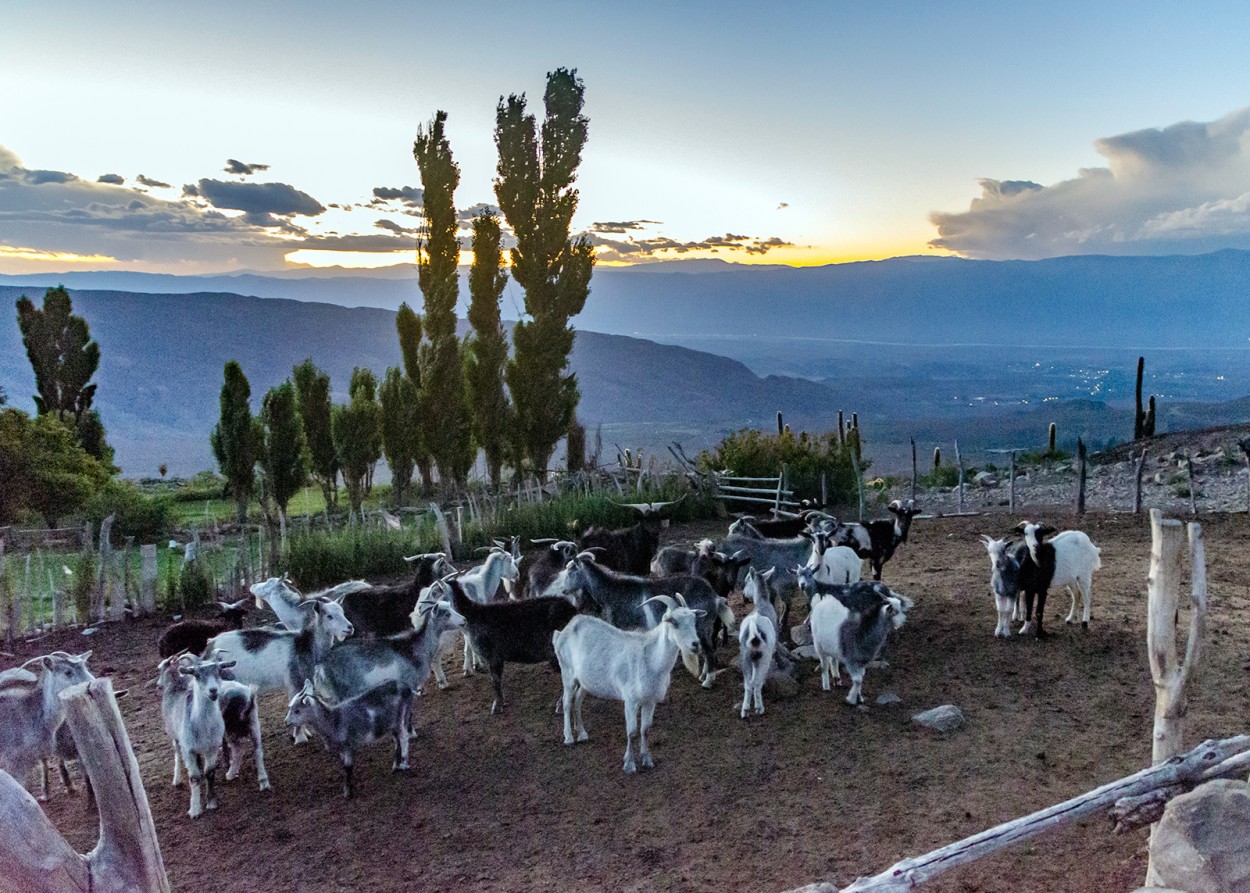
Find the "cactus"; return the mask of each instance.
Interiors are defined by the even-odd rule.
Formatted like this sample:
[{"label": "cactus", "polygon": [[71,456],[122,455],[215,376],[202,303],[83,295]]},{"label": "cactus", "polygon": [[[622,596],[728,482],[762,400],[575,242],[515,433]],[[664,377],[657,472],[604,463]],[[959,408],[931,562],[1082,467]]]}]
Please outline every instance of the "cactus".
[{"label": "cactus", "polygon": [[1143,437],[1153,437],[1155,433],[1156,417],[1156,399],[1154,395],[1150,395],[1149,400],[1148,409],[1143,420]]},{"label": "cactus", "polygon": [[1048,435],[1048,453],[1053,454],[1056,452],[1056,442],[1057,428],[1056,423],[1052,422],[1049,424]]},{"label": "cactus", "polygon": [[941,466],[941,451],[940,447],[934,447],[933,466],[935,470],[939,469]]},{"label": "cactus", "polygon": [[777,433],[780,437],[784,432],[783,415],[781,411],[777,411],[776,415],[777,425]]}]

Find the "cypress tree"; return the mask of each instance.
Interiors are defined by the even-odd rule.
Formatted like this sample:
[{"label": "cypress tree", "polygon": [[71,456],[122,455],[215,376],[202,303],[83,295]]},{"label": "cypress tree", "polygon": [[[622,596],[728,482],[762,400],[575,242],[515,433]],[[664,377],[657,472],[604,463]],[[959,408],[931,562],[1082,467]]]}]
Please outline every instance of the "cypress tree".
[{"label": "cypress tree", "polygon": [[375,398],[375,380],[371,372],[358,367],[353,370],[349,404],[335,406],[332,415],[332,432],[353,515],[357,515],[366,492],[371,466],[381,454],[380,431],[380,411]]},{"label": "cypress tree", "polygon": [[501,319],[500,301],[507,279],[501,246],[501,228],[499,218],[492,214],[478,214],[473,221],[473,262],[469,278],[471,300],[467,317],[473,330],[466,345],[465,369],[467,390],[475,439],[484,451],[492,486],[499,487],[502,466],[508,447],[508,436],[512,428],[509,403],[504,390],[504,368],[507,358],[508,348]]},{"label": "cypress tree", "polygon": [[238,361],[230,360],[224,366],[224,381],[220,394],[220,419],[211,436],[211,445],[221,472],[227,481],[227,488],[236,506],[237,521],[241,524],[246,521],[247,505],[254,491],[255,479],[254,470],[260,451],[250,407],[250,385]]},{"label": "cypress tree", "polygon": [[419,437],[419,404],[416,386],[396,367],[389,367],[380,389],[380,425],[382,449],[392,475],[392,494],[394,505],[401,506],[405,503],[414,467],[413,446]]},{"label": "cypress tree", "polygon": [[293,368],[293,379],[298,402],[298,414],[307,450],[309,463],[312,472],[321,485],[326,506],[334,506],[337,502],[338,458],[331,431],[331,415],[330,376],[315,366],[309,358]]},{"label": "cypress tree", "polygon": [[495,137],[499,155],[495,192],[500,207],[518,242],[512,253],[512,275],[524,289],[526,315],[513,330],[514,354],[506,369],[506,379],[516,411],[516,441],[526,464],[543,479],[554,447],[571,425],[580,395],[575,377],[567,368],[575,334],[568,321],[584,308],[594,263],[593,249],[584,237],[570,241],[569,232],[579,195],[573,185],[587,135],[588,119],[581,113],[585,89],[575,70],[559,69],[548,74],[544,99],[546,115],[539,138],[535,117],[527,113],[525,96],[512,95],[498,104]]},{"label": "cypress tree", "polygon": [[421,416],[428,447],[444,486],[463,480],[471,463],[470,422],[466,406],[461,347],[456,332],[455,308],[459,291],[457,268],[459,257],[458,225],[453,197],[460,175],[445,134],[446,112],[438,111],[428,126],[420,128],[412,150],[420,172],[424,197],[424,237],[418,244],[417,260],[419,285],[424,297],[424,329],[429,343],[422,345],[420,355],[421,377],[427,399]]}]

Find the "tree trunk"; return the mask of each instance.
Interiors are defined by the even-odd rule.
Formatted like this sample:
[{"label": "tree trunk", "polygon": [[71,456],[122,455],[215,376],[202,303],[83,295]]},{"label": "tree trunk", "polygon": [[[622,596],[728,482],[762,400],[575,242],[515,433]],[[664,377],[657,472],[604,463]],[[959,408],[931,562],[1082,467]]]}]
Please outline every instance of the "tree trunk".
[{"label": "tree trunk", "polygon": [[1136,389],[1134,433],[1134,441],[1141,440],[1144,435],[1144,428],[1145,414],[1142,401],[1142,392],[1144,365],[1144,356],[1140,356],[1137,363],[1136,380]]},{"label": "tree trunk", "polygon": [[100,821],[100,841],[89,854],[80,855],[61,837],[33,798],[8,774],[0,771],[0,826],[6,830],[0,837],[0,888],[28,893],[70,893],[74,891],[97,893],[166,893],[170,890],[139,768],[115,702],[110,679],[104,678],[68,688],[61,696],[66,706],[66,721],[78,750],[80,763],[96,795]]},{"label": "tree trunk", "polygon": [[1135,486],[1134,505],[1133,510],[1134,514],[1140,514],[1142,506],[1142,478],[1147,449],[1143,448],[1135,464]]}]

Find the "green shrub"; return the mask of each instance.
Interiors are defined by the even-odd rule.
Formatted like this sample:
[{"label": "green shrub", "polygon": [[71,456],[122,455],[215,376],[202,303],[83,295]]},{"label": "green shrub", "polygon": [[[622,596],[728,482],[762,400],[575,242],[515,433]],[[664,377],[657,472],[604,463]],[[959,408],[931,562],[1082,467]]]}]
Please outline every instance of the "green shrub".
[{"label": "green shrub", "polygon": [[[858,501],[858,491],[850,446],[840,444],[835,432],[812,436],[803,434],[796,437],[793,433],[768,434],[756,429],[743,429],[726,437],[714,450],[701,453],[698,459],[700,467],[706,471],[728,469],[735,475],[749,477],[777,476],[783,465],[787,468],[789,484],[796,500],[820,498],[822,473],[826,478],[828,498],[831,505],[848,504]],[[871,464],[867,459],[860,459],[860,471],[865,471]]]},{"label": "green shrub", "polygon": [[175,502],[197,502],[227,498],[225,479],[210,471],[201,471],[188,480],[184,481],[171,495]]},{"label": "green shrub", "polygon": [[1046,450],[1018,453],[1016,459],[1017,467],[1023,466],[1030,467],[1051,463],[1065,462],[1072,460],[1072,453],[1060,449],[1052,450]]},{"label": "green shrub", "polygon": [[204,562],[197,559],[184,563],[178,578],[178,589],[182,604],[189,609],[205,606],[215,598],[215,585],[211,571]]},{"label": "green shrub", "polygon": [[[959,470],[956,466],[946,465],[935,468],[930,472],[918,476],[918,483],[922,486],[929,488],[948,488],[957,487],[959,480]],[[965,469],[965,483],[969,482],[976,470]]]},{"label": "green shrub", "polygon": [[284,569],[306,590],[337,584],[350,579],[402,574],[407,569],[402,557],[416,553],[442,550],[441,542],[432,522],[424,521],[416,527],[395,531],[372,526],[356,525],[337,530],[305,529],[290,535]]},{"label": "green shrub", "polygon": [[84,516],[97,527],[110,514],[116,515],[112,529],[113,545],[120,545],[125,537],[133,535],[138,543],[152,543],[165,536],[171,528],[170,517],[171,505],[169,497],[162,495],[147,495],[136,485],[129,481],[112,479],[89,499],[84,509]]}]

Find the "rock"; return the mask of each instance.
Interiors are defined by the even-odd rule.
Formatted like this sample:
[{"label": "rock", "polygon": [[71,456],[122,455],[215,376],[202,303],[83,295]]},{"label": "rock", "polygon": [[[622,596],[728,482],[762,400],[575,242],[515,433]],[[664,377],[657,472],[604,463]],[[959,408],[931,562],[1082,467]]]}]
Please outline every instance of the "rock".
[{"label": "rock", "polygon": [[812,660],[817,660],[817,654],[813,645],[806,645],[790,650],[791,655],[797,658]]},{"label": "rock", "polygon": [[947,704],[912,715],[913,721],[928,728],[943,732],[951,731],[958,728],[964,724],[964,717],[959,708],[953,705]]},{"label": "rock", "polygon": [[1250,784],[1237,780],[1216,780],[1205,784],[1169,802],[1159,823],[1151,847],[1153,862],[1161,885],[1191,891],[1219,891],[1223,893],[1250,893]]},{"label": "rock", "polygon": [[880,694],[876,699],[877,706],[887,706],[902,703],[902,699],[898,694],[891,692]]},{"label": "rock", "polygon": [[778,671],[772,671],[765,681],[764,692],[767,700],[786,700],[795,697],[798,693],[798,684],[796,680],[786,673]]},{"label": "rock", "polygon": [[987,471],[981,471],[976,474],[973,479],[976,484],[984,488],[989,489],[997,487],[1000,481]]},{"label": "rock", "polygon": [[805,621],[804,623],[791,628],[790,634],[791,639],[795,645],[800,646],[810,645],[812,642],[812,634],[810,624]]}]

